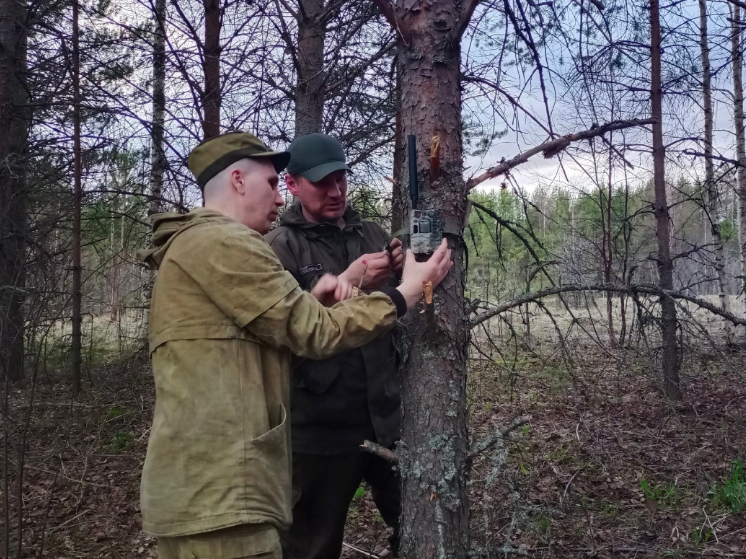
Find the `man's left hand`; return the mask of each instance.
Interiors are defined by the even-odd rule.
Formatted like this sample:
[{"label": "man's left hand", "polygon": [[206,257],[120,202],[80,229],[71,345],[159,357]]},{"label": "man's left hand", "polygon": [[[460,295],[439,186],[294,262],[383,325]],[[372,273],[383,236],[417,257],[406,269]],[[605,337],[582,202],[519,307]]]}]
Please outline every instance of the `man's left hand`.
[{"label": "man's left hand", "polygon": [[351,298],[353,294],[353,286],[346,279],[341,276],[336,276],[329,274],[324,274],[318,281],[311,291],[311,293],[323,306],[330,307],[341,301]]},{"label": "man's left hand", "polygon": [[402,272],[403,268],[404,256],[402,248],[402,243],[400,239],[394,237],[391,241],[389,246],[391,247],[390,256],[390,261],[391,269],[394,273],[398,275]]}]

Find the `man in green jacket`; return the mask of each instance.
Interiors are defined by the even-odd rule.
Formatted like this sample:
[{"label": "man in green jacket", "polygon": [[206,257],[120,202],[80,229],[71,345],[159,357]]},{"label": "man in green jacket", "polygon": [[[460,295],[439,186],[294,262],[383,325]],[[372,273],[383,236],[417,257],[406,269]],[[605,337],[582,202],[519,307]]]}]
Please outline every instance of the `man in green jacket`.
[{"label": "man in green jacket", "polygon": [[[390,463],[359,448],[366,439],[390,448],[400,435],[400,382],[392,334],[387,333],[364,345],[321,361],[303,360],[295,364],[291,377],[291,411],[293,463],[293,524],[284,546],[286,559],[333,559],[340,556],[347,512],[354,495],[363,480],[370,484],[373,498],[385,522],[394,531],[389,540],[391,553],[397,554],[399,538],[400,494],[399,479]],[[265,237],[285,268],[292,274],[304,290],[311,291],[326,273],[334,274],[367,292],[398,284],[403,262],[401,241],[391,238],[380,225],[363,219],[355,209],[347,205],[347,166],[343,148],[335,138],[321,133],[297,137],[289,147],[291,159],[287,169],[286,184],[298,201],[283,213],[280,224]]]},{"label": "man in green jacket", "polygon": [[251,134],[232,133],[206,141],[190,153],[189,165],[204,193],[205,205],[185,215],[161,214],[153,217],[153,246],[141,257],[159,270],[152,294],[149,340],[156,390],[156,403],[141,485],[141,507],[145,531],[158,537],[159,556],[163,559],[236,559],[244,557],[281,558],[278,529],[287,528],[291,520],[290,439],[288,418],[290,353],[318,360],[366,343],[390,329],[398,316],[421,297],[422,281],[440,282],[450,267],[450,255],[446,247],[427,263],[417,263],[410,255],[402,284],[394,290],[359,297],[325,308],[319,301],[332,304],[351,295],[351,284],[329,275],[321,279],[312,294],[303,291],[260,236],[268,231],[283,201],[277,191],[278,173],[288,162],[287,152],[273,152]]}]

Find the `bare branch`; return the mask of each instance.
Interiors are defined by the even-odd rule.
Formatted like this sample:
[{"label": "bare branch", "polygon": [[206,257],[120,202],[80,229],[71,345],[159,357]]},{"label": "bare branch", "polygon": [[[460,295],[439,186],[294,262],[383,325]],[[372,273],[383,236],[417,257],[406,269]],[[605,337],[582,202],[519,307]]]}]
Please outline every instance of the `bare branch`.
[{"label": "bare branch", "polygon": [[498,430],[496,433],[477,444],[474,447],[469,453],[469,458],[472,459],[478,455],[487,451],[500,441],[504,439],[509,433],[521,426],[530,422],[531,418],[530,416],[523,416],[513,420],[510,424]]},{"label": "bare branch", "polygon": [[623,129],[652,124],[656,121],[651,118],[608,122],[601,126],[594,127],[588,130],[571,134],[546,142],[527,151],[507,161],[503,161],[499,164],[488,169],[482,174],[467,181],[467,189],[471,189],[484,182],[501,175],[505,174],[513,168],[524,163],[538,153],[543,152],[545,158],[553,157],[568,147],[571,143],[596,137],[601,136],[610,131]]},{"label": "bare branch", "polygon": [[688,301],[708,311],[729,321],[734,324],[746,326],[746,320],[722,309],[718,306],[710,303],[698,297],[677,291],[671,290],[665,290],[651,284],[626,285],[601,284],[597,285],[568,285],[553,287],[527,294],[499,305],[479,315],[470,322],[472,328],[493,317],[514,308],[548,296],[569,292],[588,291],[599,291],[623,293],[634,295],[644,294],[649,295],[657,295],[663,297],[669,297],[675,300],[683,300]]},{"label": "bare branch", "polygon": [[395,452],[376,443],[374,443],[366,439],[363,444],[359,447],[368,452],[395,464],[398,464],[399,462],[398,458]]}]

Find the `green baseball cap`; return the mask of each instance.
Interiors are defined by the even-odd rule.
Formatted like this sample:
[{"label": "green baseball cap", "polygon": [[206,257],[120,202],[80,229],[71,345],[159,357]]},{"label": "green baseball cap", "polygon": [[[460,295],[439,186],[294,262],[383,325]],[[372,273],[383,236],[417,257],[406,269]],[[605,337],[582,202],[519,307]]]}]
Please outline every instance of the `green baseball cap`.
[{"label": "green baseball cap", "polygon": [[287,166],[287,173],[294,176],[299,175],[312,182],[318,182],[330,173],[340,170],[351,170],[347,164],[344,149],[337,139],[329,135],[318,133],[313,133],[295,138],[288,148],[291,156],[290,161]]},{"label": "green baseball cap", "polygon": [[286,151],[272,151],[260,140],[252,134],[241,132],[230,132],[204,141],[191,151],[188,160],[188,167],[197,180],[199,187],[203,189],[207,182],[229,166],[242,159],[259,159],[266,158],[270,159],[278,173],[286,167],[290,158],[290,153]]}]

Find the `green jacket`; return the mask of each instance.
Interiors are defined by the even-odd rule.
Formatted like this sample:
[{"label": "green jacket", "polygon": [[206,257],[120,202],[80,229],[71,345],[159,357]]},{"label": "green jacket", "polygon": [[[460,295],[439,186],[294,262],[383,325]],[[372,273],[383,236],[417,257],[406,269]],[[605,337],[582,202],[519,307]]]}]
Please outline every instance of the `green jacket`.
[{"label": "green jacket", "polygon": [[156,403],[141,485],[141,506],[145,531],[157,536],[175,536],[205,532],[241,524],[269,522],[281,527],[291,522],[291,476],[288,379],[291,352],[309,358],[322,358],[366,343],[391,328],[404,302],[398,292],[389,295],[378,293],[325,308],[299,287],[259,234],[217,212],[199,208],[185,215],[161,214],[153,217],[153,247],[140,256],[159,270],[152,294],[149,338],[156,390]]},{"label": "green jacket", "polygon": [[[400,434],[400,381],[392,333],[388,333],[358,349],[351,350],[322,361],[296,360],[291,377],[291,414],[293,451],[317,454],[335,454],[357,452],[363,440],[368,439],[388,447],[398,439]],[[279,227],[264,236],[287,270],[291,272],[304,290],[310,290],[324,273],[340,274],[355,260],[364,254],[381,252],[391,238],[382,227],[372,222],[363,220],[357,211],[348,206],[344,216],[344,229],[332,224],[307,222],[298,202],[284,212]]]}]

